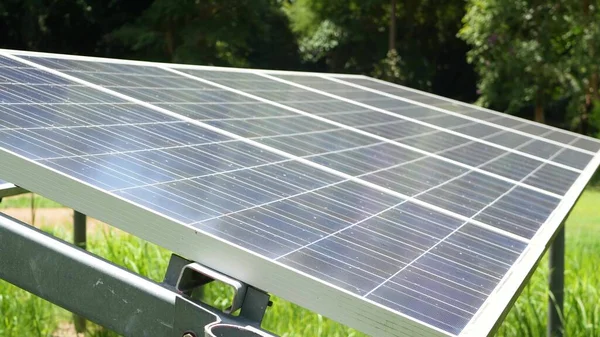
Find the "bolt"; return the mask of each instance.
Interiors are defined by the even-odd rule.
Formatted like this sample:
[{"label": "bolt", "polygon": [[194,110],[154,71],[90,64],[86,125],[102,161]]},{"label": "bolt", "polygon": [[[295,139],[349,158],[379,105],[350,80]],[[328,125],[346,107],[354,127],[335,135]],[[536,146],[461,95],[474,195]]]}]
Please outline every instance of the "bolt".
[{"label": "bolt", "polygon": [[196,335],[192,332],[187,332],[181,337],[196,337]]}]

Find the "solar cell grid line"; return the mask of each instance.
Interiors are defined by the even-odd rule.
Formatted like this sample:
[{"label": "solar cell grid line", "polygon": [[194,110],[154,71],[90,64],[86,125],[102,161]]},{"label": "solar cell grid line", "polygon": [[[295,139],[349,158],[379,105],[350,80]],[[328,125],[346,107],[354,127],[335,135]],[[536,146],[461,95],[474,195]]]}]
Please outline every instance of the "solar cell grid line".
[{"label": "solar cell grid line", "polygon": [[[364,85],[380,91],[387,92],[401,96],[412,96],[409,94],[414,93],[415,97],[437,97],[432,99],[445,103],[456,102],[452,100],[438,97],[431,94],[423,93],[419,93],[415,90],[406,88],[403,89],[399,86],[383,82],[378,82],[374,79],[365,78],[361,79],[354,79],[350,82]],[[547,137],[548,139],[564,143],[573,138],[588,138],[584,136],[574,136],[566,131],[547,126],[539,127],[529,122],[531,129],[526,131],[531,134],[536,135],[549,129],[557,131],[555,133]],[[470,111],[480,112],[476,115],[480,117],[491,115],[498,115],[498,112],[490,112],[491,110],[478,107],[465,108]],[[452,106],[446,105],[441,105],[437,104],[437,106],[453,110]],[[518,118],[513,116],[508,116],[505,118],[512,120],[518,120]],[[456,103],[455,106],[467,106],[463,103]],[[402,93],[409,93],[406,95],[402,95]]]},{"label": "solar cell grid line", "polygon": [[[157,103],[156,100],[151,100],[151,101],[149,101],[151,103],[156,105],[159,105],[160,106],[162,102],[159,101]],[[201,104],[205,104],[209,102],[203,102]],[[68,73],[69,71],[64,71]],[[78,73],[78,74],[81,74],[81,73]],[[112,85],[109,86],[112,87]],[[59,65],[60,66],[60,65]],[[57,67],[58,67],[58,66]],[[62,69],[62,68],[61,68]],[[89,74],[88,74],[89,75]],[[111,83],[112,83],[112,82]],[[164,86],[163,86],[164,87]],[[239,102],[238,103],[239,103]],[[200,104],[200,103],[199,103]],[[264,108],[264,107],[263,108]],[[333,114],[332,115],[333,115]]]},{"label": "solar cell grid line", "polygon": [[[177,117],[192,124],[204,127],[204,128],[234,139],[239,140],[276,154],[295,160],[304,164],[339,177],[348,179],[359,184],[402,199],[407,199],[406,195],[344,173],[304,159],[285,152],[239,136],[235,134],[213,127],[212,126],[172,112],[145,102],[97,85],[60,72],[10,54],[5,54],[6,57],[22,62],[31,66],[45,70],[52,74],[57,75],[75,82],[85,84],[102,92],[111,94],[117,97],[135,102],[145,107],[164,113],[169,116]],[[413,202],[436,211],[442,214],[448,214],[463,220],[464,216],[446,210],[437,206],[418,200]],[[473,224],[484,227],[488,227],[487,225],[473,220]],[[506,232],[506,236],[513,237],[514,235]]]},{"label": "solar cell grid line", "polygon": [[[350,78],[342,79],[334,75],[330,76],[321,74],[322,78],[346,84],[363,90],[367,90],[377,92],[383,95],[391,95],[400,98],[404,96],[399,94],[399,90],[412,93],[416,94],[408,100],[415,101],[421,105],[428,105],[433,107],[437,106],[430,103],[422,103],[416,98],[423,97],[428,97],[435,101],[439,101],[462,106],[471,110],[476,110],[486,114],[499,115],[499,112],[443,97],[395,84],[364,76],[361,78]],[[600,150],[600,141],[585,135],[575,135],[567,131],[542,124],[538,125],[528,121],[532,127],[552,130],[560,134],[552,137],[539,137],[536,132],[522,133],[522,135],[536,138],[555,145],[565,146],[564,137],[577,137],[576,143],[589,144],[587,145],[571,145],[566,147],[583,153],[594,154]],[[516,120],[526,120],[510,115],[504,117]],[[493,125],[496,127],[504,127],[501,125]],[[452,115],[457,113],[449,111]],[[384,90],[387,86],[390,90]]]},{"label": "solar cell grid line", "polygon": [[[247,75],[245,76],[249,76],[251,75]],[[216,75],[211,75],[214,76]],[[288,102],[283,102],[286,103]]]},{"label": "solar cell grid line", "polygon": [[[276,258],[276,260],[284,258],[289,255],[293,254],[303,249],[306,249],[320,242],[338,234],[344,231],[346,231],[358,225],[363,222],[368,221],[368,220],[394,208],[405,202],[404,200],[403,202],[397,205],[392,206],[387,209],[382,211],[367,218],[335,232],[322,237],[315,241],[308,243],[301,247],[300,247],[293,251],[287,253]],[[468,174],[470,172],[466,172],[462,174],[437,186],[435,186],[421,193],[426,193],[437,188],[441,186],[449,183],[454,180],[458,179]],[[412,262],[405,266],[401,271],[412,265]],[[369,294],[376,290],[378,287],[372,290]],[[456,228],[455,232],[459,230],[461,228]],[[417,197],[420,195],[418,194],[412,197]],[[510,190],[506,192],[506,194],[510,192]],[[391,277],[386,281],[388,281],[393,277]],[[501,196],[497,199],[499,199],[503,196]],[[496,160],[495,158],[491,161]],[[480,165],[487,164],[484,163]],[[451,235],[449,233],[448,237]],[[482,209],[480,212],[484,210]],[[396,273],[399,274],[400,272]]]},{"label": "solar cell grid line", "polygon": [[[561,191],[561,189],[559,187],[558,189],[554,188],[553,190],[552,188],[552,192],[560,193],[566,191]],[[550,155],[560,149],[560,147],[558,147],[554,149],[553,148],[552,152],[549,152],[549,156]],[[518,144],[524,141],[527,141],[527,139],[531,139],[532,138],[524,137],[523,136],[524,140],[520,140],[522,141],[516,144]],[[565,175],[569,176],[570,172],[564,172]],[[520,160],[530,160],[527,158],[523,158]],[[501,173],[510,173],[507,171],[505,171]],[[586,162],[590,159],[588,159],[586,157],[585,162]],[[246,77],[249,77],[251,75],[246,75]],[[282,101],[283,103],[287,103],[288,102]],[[536,187],[542,187],[538,185],[537,185]],[[512,145],[512,147],[516,146],[517,145]],[[478,136],[480,135],[476,134],[474,135]],[[212,76],[217,76],[215,75],[209,75]],[[455,159],[457,158],[452,158],[452,157],[450,158]],[[536,165],[534,164],[534,166],[538,166]],[[498,172],[496,171],[496,173],[500,173]],[[258,83],[259,82],[255,83],[258,84]],[[529,183],[529,181],[526,182]],[[432,150],[427,150],[430,151]],[[573,170],[576,171],[578,170]]]},{"label": "solar cell grid line", "polygon": [[[104,148],[109,149],[106,145],[101,145],[104,141],[89,135],[84,136],[69,132],[67,131],[70,130],[77,129],[77,127],[66,127],[66,134],[70,136],[75,140],[79,140],[83,141],[94,140],[94,144]],[[10,130],[15,130],[19,131],[26,130],[59,130],[63,128],[57,127],[49,127],[51,128],[40,126],[42,127],[24,128],[11,128]],[[41,134],[37,135],[44,139],[50,143],[50,144],[55,141],[55,139],[49,138]],[[139,143],[136,139],[125,136],[125,139],[130,141],[134,143]],[[178,131],[184,134],[190,135],[188,131],[181,127]],[[102,126],[94,125],[85,125],[86,128],[102,128]],[[160,136],[151,130],[145,130],[149,135],[153,135]],[[106,133],[110,134],[114,134],[114,132],[107,128]],[[185,144],[188,146],[200,145],[199,143],[197,144]],[[75,120],[79,117],[76,116],[70,116]],[[167,122],[164,124],[174,124],[172,120],[171,122]],[[134,123],[133,124],[129,124],[129,126],[139,126]],[[177,125],[185,122],[177,121]],[[162,122],[158,122],[159,125]],[[122,124],[125,126],[128,124]],[[141,125],[147,125],[146,123]],[[214,143],[213,141],[208,143]],[[31,138],[30,136],[27,137]]]},{"label": "solar cell grid line", "polygon": [[[323,89],[317,89],[301,84],[297,83],[292,80],[287,80],[281,77],[273,76],[266,74],[258,74],[261,76],[290,85],[342,100],[349,103],[383,113],[388,114],[423,125],[441,130],[454,135],[472,140],[477,140],[477,138],[458,132],[452,131],[434,124],[413,119],[413,118],[394,113],[374,106],[362,103],[358,101],[335,94]],[[517,151],[512,148],[491,142],[478,140],[489,146],[496,147],[503,150],[516,153],[522,156],[546,162],[559,167],[576,172],[582,172],[579,170],[563,164],[552,162],[547,159],[539,157],[535,155],[521,151]],[[323,77],[324,79],[340,83],[345,85],[345,82],[332,78]],[[442,109],[435,109],[441,112],[447,112]],[[379,94],[375,90],[373,93]]]},{"label": "solar cell grid line", "polygon": [[[387,280],[376,287],[364,296],[367,297],[377,291],[381,287],[388,282],[389,282],[413,264],[418,262],[424,256],[431,253],[436,247],[447,239],[451,236],[457,231],[461,229],[467,223],[465,223],[460,227],[453,232],[449,234],[443,239],[437,242],[434,246],[430,247],[427,251],[423,252],[420,256],[412,260],[409,264],[405,266],[396,273],[388,278]],[[503,195],[498,197],[494,202],[490,203],[491,206],[496,202],[500,200],[503,196],[511,192],[510,190]],[[516,188],[514,185],[511,189]],[[534,172],[531,173],[534,174]],[[481,210],[482,211],[485,209]]]},{"label": "solar cell grid line", "polygon": [[[181,75],[209,84],[225,89],[229,89],[233,92],[262,101],[287,110],[293,111],[312,118],[353,131],[360,134],[396,145],[400,147],[424,154],[428,154],[437,159],[463,167],[467,169],[471,168],[471,166],[465,164],[451,159],[435,155],[423,150],[379,136],[344,124],[323,118],[321,116],[312,114],[302,110],[290,107],[284,104],[277,103],[261,97],[246,93],[242,91],[235,89],[195,76],[185,73],[181,73]],[[518,183],[518,182],[500,175],[485,171],[486,170],[477,169],[477,171],[485,175],[512,183]],[[560,198],[560,196],[554,193],[535,187],[520,183],[521,185],[538,192]],[[166,69],[173,72],[179,72],[175,70],[166,68]]]},{"label": "solar cell grid line", "polygon": [[[387,105],[375,104],[360,98],[359,92],[353,91],[359,89],[348,90],[338,89],[346,85],[324,80],[319,83],[315,83],[312,79],[307,80],[306,77],[288,76],[283,76],[284,79],[288,79],[292,81],[310,86],[316,89],[322,90],[354,100],[381,108],[387,109]],[[587,163],[591,159],[590,155],[581,152],[569,151],[552,160],[560,165],[565,165],[573,167],[577,169],[583,169]],[[521,152],[546,159],[559,148],[557,145],[541,142],[537,142],[526,148],[522,149]],[[525,141],[531,138],[514,134],[514,137],[492,140],[490,141],[503,146],[514,147],[509,144],[520,138],[524,139],[519,142]],[[451,115],[447,115],[447,120],[441,124],[431,120],[431,123],[444,127],[457,123],[464,119]],[[492,128],[492,127],[481,124],[477,128]],[[465,129],[460,131],[470,135],[470,129]],[[390,98],[387,98],[388,101],[394,101]],[[546,132],[546,129],[541,130]]]},{"label": "solar cell grid line", "polygon": [[[501,115],[499,112],[478,106],[470,105],[466,103],[448,98],[402,86],[396,84],[383,81],[373,78],[363,76],[360,78],[356,77],[351,79],[347,78],[349,82],[359,84],[366,86],[370,83],[372,88],[382,91],[386,91],[385,88],[389,88],[389,93],[398,92],[405,92],[414,95],[413,97],[425,97],[440,103],[432,105],[450,104],[460,106],[494,115]],[[578,142],[581,143],[579,147],[595,153],[596,151],[600,150],[600,142],[595,138],[583,135],[576,135],[567,131],[546,125],[534,125],[531,121],[526,121],[531,125],[538,127],[553,130],[556,132],[546,138],[564,143],[567,142],[574,137],[579,138]],[[508,114],[506,117],[515,120],[522,120],[522,119]],[[589,147],[581,144],[589,143]],[[332,77],[342,78],[333,74]]]},{"label": "solar cell grid line", "polygon": [[[417,158],[391,166],[382,168],[372,171],[367,172],[357,175],[357,177],[360,177],[376,173],[410,164],[428,158],[428,156],[422,156]],[[245,210],[236,211],[235,213],[237,213],[249,210],[249,209],[263,207],[270,204],[287,199],[301,195],[319,190],[320,188],[312,190],[295,195],[288,196],[279,200],[270,201],[266,203],[262,204],[258,204],[251,207]],[[446,151],[450,151],[468,145],[468,143],[460,145],[444,150],[440,150],[439,153]],[[203,221],[210,221],[220,217],[233,215],[234,213],[228,213],[212,218],[207,219]],[[324,187],[330,187],[350,180],[343,180],[326,186]],[[323,154],[317,154],[313,155],[306,156],[307,158],[310,157],[320,156]],[[348,151],[348,149],[344,150],[340,150],[339,152]],[[495,229],[491,228],[489,229],[493,231]],[[498,132],[503,132],[502,130]]]},{"label": "solar cell grid line", "polygon": [[546,251],[548,244],[562,225],[564,220],[572,209],[574,203],[579,197],[600,165],[600,150],[565,196],[564,202],[554,209],[544,227],[539,230],[529,244],[527,248],[504,276],[500,284],[486,300],[462,332],[460,336],[471,337],[476,337],[496,330],[500,322],[493,319],[500,316],[506,311],[505,307],[513,303],[520,289],[535,269],[535,267]]},{"label": "solar cell grid line", "polygon": [[[380,99],[364,98],[365,92],[352,86],[348,86],[344,84],[326,80],[321,77],[311,77],[292,75],[279,75],[278,77],[297,83],[338,95],[381,108],[392,111],[390,103],[401,102],[384,96]],[[572,151],[564,156],[555,158],[555,162],[571,165],[578,169],[583,169],[591,157],[585,153]],[[522,150],[524,152],[546,158],[556,151],[557,145],[540,142]],[[531,138],[515,134],[509,139],[495,140],[491,142],[510,147],[514,147],[509,144],[516,142],[518,144]],[[446,127],[453,124],[465,119],[452,115],[446,114],[447,118],[443,123],[435,123],[442,127]],[[558,134],[554,132],[547,136],[548,138],[566,142],[570,141],[574,136],[563,133]],[[487,118],[491,116],[501,117],[503,121],[517,121],[513,119],[507,119],[496,114],[490,114],[480,118]],[[469,133],[470,129],[465,129],[461,131],[471,136],[476,136],[478,135]],[[480,124],[479,129],[485,128],[496,129],[493,127]],[[548,129],[538,128],[542,131],[536,133],[536,136],[549,130]],[[469,113],[458,111],[471,117],[479,117]],[[526,129],[531,128],[532,124],[530,124],[522,131],[527,131]],[[544,153],[544,150],[550,150],[552,153]],[[411,97],[404,96],[406,99]]]},{"label": "solar cell grid line", "polygon": [[[331,151],[324,152],[302,156],[304,158],[311,158],[324,156],[334,154],[341,154],[350,151],[372,147],[379,145],[385,144],[385,142],[378,143]],[[263,163],[252,166],[241,167],[227,171],[217,172],[207,174],[201,177],[211,176],[225,173],[230,173],[245,169],[260,168],[260,167],[292,161],[292,159],[285,159],[280,161]],[[112,192],[121,191],[129,189],[174,182],[181,182],[198,178],[201,176],[193,176],[191,177],[182,177],[168,181],[164,181],[155,183],[151,183],[144,185],[139,185],[112,190]],[[428,158],[428,156],[422,156],[398,164],[359,174],[357,177],[379,172],[393,168],[395,168],[409,164]],[[115,154],[126,154],[169,149],[194,146],[197,146],[197,143],[192,145],[175,146],[166,148],[156,148],[140,150],[136,150],[120,152],[116,152]],[[91,154],[89,155],[63,156],[63,157],[46,158],[43,160],[51,160],[73,158],[82,158],[96,156],[102,156],[106,154]],[[470,144],[469,142],[464,144],[455,146],[446,150],[440,150],[439,153],[454,150]],[[282,137],[281,136],[261,137],[254,137],[257,138],[273,138]],[[228,161],[226,158],[218,158],[221,160]],[[404,138],[417,137],[415,136],[408,136]],[[221,142],[219,144],[227,143],[227,141]]]},{"label": "solar cell grid line", "polygon": [[[412,201],[413,199],[417,198],[421,195],[425,194],[438,188],[442,186],[450,183],[467,175],[474,171],[467,171],[455,177],[445,181],[437,185],[433,186],[428,189],[418,193],[403,201],[384,210],[365,219],[350,226],[341,229],[336,232],[331,233],[319,239],[287,253],[276,258],[276,260],[283,258],[298,251],[309,247],[310,246],[349,229],[361,223],[386,212],[397,207],[406,202]],[[502,157],[497,157],[479,165],[482,166],[490,163],[501,158]],[[512,188],[496,199],[499,200],[503,196],[509,192],[517,186],[515,184]],[[480,210],[476,215],[477,215],[484,210]],[[457,228],[455,231],[459,230],[461,228]],[[535,174],[534,170],[531,174]],[[474,216],[469,220],[473,220]],[[372,173],[368,173],[364,175],[371,174]]]},{"label": "solar cell grid line", "polygon": [[[404,267],[395,274],[388,278],[386,281],[387,283],[389,281],[416,262],[422,257],[431,252],[441,243],[447,239],[453,234],[460,230],[464,225],[469,224],[466,221],[465,223],[446,236],[446,237],[439,241],[433,246],[423,253],[418,257],[410,262],[407,266]],[[484,208],[480,210],[474,215],[470,219],[474,219],[480,214],[484,212],[488,207],[492,207],[496,202],[500,201],[503,197],[507,195],[515,189],[518,185],[515,185],[498,197]],[[383,286],[385,282],[375,288],[365,295],[363,296],[367,297],[378,289]],[[535,174],[536,171],[534,170],[527,176],[523,178],[523,180],[527,179],[531,175]]]}]

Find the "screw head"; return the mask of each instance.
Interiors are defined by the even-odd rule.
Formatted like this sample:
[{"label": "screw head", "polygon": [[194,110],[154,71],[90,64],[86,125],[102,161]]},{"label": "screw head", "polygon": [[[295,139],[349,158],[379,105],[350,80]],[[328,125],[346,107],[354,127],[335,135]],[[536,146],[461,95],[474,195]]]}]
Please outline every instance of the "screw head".
[{"label": "screw head", "polygon": [[187,332],[181,337],[196,337],[196,335],[192,332]]}]

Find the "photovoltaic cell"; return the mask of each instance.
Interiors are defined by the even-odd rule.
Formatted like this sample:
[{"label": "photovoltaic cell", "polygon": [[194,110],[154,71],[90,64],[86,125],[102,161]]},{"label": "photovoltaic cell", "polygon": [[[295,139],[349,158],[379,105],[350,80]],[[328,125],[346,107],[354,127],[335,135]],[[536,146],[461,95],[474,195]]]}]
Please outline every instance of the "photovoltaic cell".
[{"label": "photovoltaic cell", "polygon": [[[600,148],[598,142],[439,98],[358,77],[341,79],[356,86],[337,82],[325,76],[296,76],[202,69],[168,70],[163,66],[22,55],[26,62],[0,57],[0,147],[132,203],[258,255],[270,263],[280,264],[331,285],[332,293],[341,288],[360,300],[368,312],[381,309],[418,321],[385,331],[386,336],[420,335],[423,331],[459,335],[467,327],[556,209]],[[426,104],[420,105],[360,88],[356,84]],[[372,333],[381,327],[360,323]],[[274,75],[301,87],[268,78]],[[61,73],[42,70],[38,64]]]},{"label": "photovoltaic cell", "polygon": [[[400,104],[402,105],[411,104],[401,100],[383,96],[379,94],[363,90],[341,83],[329,81],[325,79],[315,79],[304,76],[290,76],[280,75],[278,77],[288,81],[316,89],[376,107],[385,109],[386,105],[377,104],[380,102],[389,102],[389,105]],[[536,141],[518,150],[537,157],[541,159],[547,159],[562,148],[560,146],[541,141]],[[425,121],[427,123],[446,128],[457,125],[464,125],[467,120],[461,116],[447,115],[447,114],[436,121]],[[514,129],[541,136],[555,132],[546,128],[527,123],[514,127]],[[500,143],[497,144],[513,148],[524,142],[529,142],[532,138],[525,136],[520,136],[509,130],[502,135],[504,139],[510,139],[512,144]],[[427,104],[431,103],[440,100],[433,97],[429,97],[418,101]],[[486,125],[488,132],[495,133],[502,130],[501,129]],[[377,101],[370,102],[364,99],[365,96],[370,97],[380,97]],[[493,123],[494,115],[489,114],[482,118]],[[470,126],[462,129],[467,130],[474,128],[481,128],[481,124],[474,124]],[[578,152],[568,149],[563,149],[566,153],[573,152],[576,156]],[[590,161],[592,156],[588,155],[583,167]],[[467,135],[474,131],[467,131],[463,134]],[[469,115],[468,110],[463,113]],[[495,143],[493,138],[490,143]],[[582,166],[578,162],[576,166]],[[568,138],[562,137],[563,141]],[[422,107],[424,110],[428,107]]]},{"label": "photovoltaic cell", "polygon": [[[441,98],[392,85],[379,82],[364,78],[349,78],[343,80],[351,83],[395,95],[421,103],[442,108],[456,112],[469,112],[478,118],[486,120],[497,114],[491,112],[479,109],[465,107],[464,105],[454,104],[448,100]],[[556,131],[546,135],[550,129],[544,126],[529,123],[520,130],[533,135],[536,135],[565,144],[567,144],[574,140],[575,136]],[[600,151],[600,143],[587,139],[580,138],[574,145],[579,148],[593,152]],[[519,122],[506,118],[500,122],[497,120],[493,122],[497,124],[511,127]],[[449,109],[450,106],[454,106],[454,109]]]}]

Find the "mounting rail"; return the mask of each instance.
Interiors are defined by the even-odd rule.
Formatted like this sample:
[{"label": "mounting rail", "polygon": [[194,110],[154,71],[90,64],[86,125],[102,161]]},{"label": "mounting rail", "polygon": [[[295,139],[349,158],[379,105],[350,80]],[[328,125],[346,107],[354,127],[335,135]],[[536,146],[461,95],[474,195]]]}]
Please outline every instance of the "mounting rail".
[{"label": "mounting rail", "polygon": [[[188,260],[172,254],[163,284],[159,284],[122,268],[6,215],[0,212],[0,278],[122,335],[136,337],[271,337],[275,336],[259,328],[266,309],[270,304],[269,295],[257,289]],[[236,294],[233,306],[224,312],[196,300],[191,296],[194,290],[213,280],[219,280],[235,288]],[[229,313],[237,311],[240,315],[234,316]]]}]

